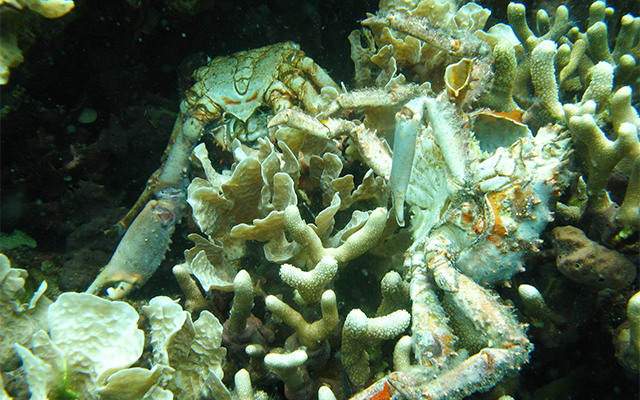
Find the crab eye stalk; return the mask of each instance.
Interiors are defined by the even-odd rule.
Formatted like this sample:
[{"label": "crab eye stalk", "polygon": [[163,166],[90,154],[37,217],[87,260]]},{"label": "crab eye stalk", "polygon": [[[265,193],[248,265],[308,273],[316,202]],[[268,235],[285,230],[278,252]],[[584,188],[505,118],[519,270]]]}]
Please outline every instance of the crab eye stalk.
[{"label": "crab eye stalk", "polygon": [[193,90],[187,90],[186,93],[186,99],[190,104],[194,104],[198,99],[198,94]]}]

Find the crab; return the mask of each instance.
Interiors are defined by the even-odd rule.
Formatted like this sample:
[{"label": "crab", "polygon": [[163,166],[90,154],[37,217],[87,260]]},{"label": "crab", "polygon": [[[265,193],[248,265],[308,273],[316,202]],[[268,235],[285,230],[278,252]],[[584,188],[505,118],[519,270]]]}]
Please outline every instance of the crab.
[{"label": "crab", "polygon": [[113,232],[120,234],[126,231],[111,260],[96,278],[86,292],[97,294],[107,285],[117,285],[106,290],[111,299],[123,298],[136,287],[144,284],[159,266],[169,245],[176,224],[181,220],[186,204],[186,190],[190,155],[205,130],[215,123],[213,134],[224,149],[235,138],[249,144],[267,133],[265,108],[277,112],[294,107],[299,107],[314,115],[319,112],[319,93],[324,88],[329,88],[336,94],[340,89],[327,73],[302,51],[296,43],[285,42],[214,59],[193,74],[196,84],[187,91],[186,98],[181,104],[180,112],[173,129],[169,144],[162,158],[162,165],[150,178],[143,193],[127,215],[118,223]]},{"label": "crab", "polygon": [[[542,128],[535,138],[525,125],[508,119],[506,131],[489,134],[470,130],[477,118],[483,118],[477,125],[480,131],[487,118],[503,121],[503,116],[493,115],[487,110],[472,115],[464,114],[446,89],[437,97],[411,87],[394,88],[392,93],[413,93],[417,96],[408,101],[396,115],[393,159],[377,151],[379,138],[367,135],[359,148],[365,153],[374,149],[375,155],[364,156],[363,161],[375,159],[378,165],[392,165],[387,176],[391,185],[394,210],[398,225],[404,225],[405,204],[410,205],[413,242],[405,254],[405,277],[409,280],[412,305],[412,335],[410,341],[416,363],[390,374],[355,396],[355,400],[376,399],[458,399],[476,391],[487,390],[501,380],[508,371],[517,370],[526,362],[532,346],[525,333],[526,328],[487,286],[506,281],[522,269],[522,258],[526,251],[537,251],[538,235],[551,218],[550,203],[567,184],[570,174],[566,167],[571,153],[569,135],[559,126]],[[287,109],[272,119],[271,124],[288,124],[323,137],[344,134],[357,137],[362,125],[337,119],[318,121]],[[357,93],[344,93],[340,104],[364,104],[343,100],[363,98]],[[459,333],[460,341],[448,323],[450,319],[463,328]],[[378,106],[384,107],[394,103],[384,96],[378,96]],[[367,96],[367,105],[371,105],[373,96]]]},{"label": "crab", "polygon": [[[527,362],[533,346],[525,335],[526,327],[488,286],[507,281],[523,269],[522,258],[527,251],[537,251],[538,236],[551,219],[550,204],[566,185],[570,176],[567,166],[571,154],[569,135],[559,126],[542,128],[535,137],[516,115],[506,117],[484,109],[469,115],[461,111],[469,105],[464,98],[472,76],[486,78],[483,46],[473,46],[474,59],[465,58],[446,67],[444,91],[436,96],[427,85],[405,84],[402,74],[383,80],[384,86],[341,94],[316,117],[291,109],[278,113],[270,122],[270,126],[286,125],[324,138],[347,135],[355,142],[365,163],[390,182],[395,217],[399,227],[408,223],[414,241],[405,254],[405,279],[409,281],[412,306],[412,335],[399,340],[394,357],[402,358],[396,370],[354,396],[352,400],[413,399],[460,399],[474,392],[490,389],[510,371],[517,371]],[[362,123],[331,117],[346,109],[359,110],[396,111],[393,154],[385,144],[385,117],[368,118]],[[503,127],[486,133],[486,125]],[[446,32],[438,30],[436,37],[446,39]],[[411,217],[405,221],[405,209],[408,204]],[[369,24],[384,22],[370,17]],[[455,56],[458,47],[447,52]]]},{"label": "crab", "polygon": [[340,89],[324,70],[302,52],[296,43],[287,42],[242,52],[226,57],[219,57],[194,72],[193,76],[196,82],[187,92],[185,101],[181,105],[181,111],[193,110],[199,119],[212,121],[222,118],[222,132],[215,137],[226,148],[232,139],[237,137],[244,142],[252,142],[261,136],[267,135],[265,114],[255,112],[261,107],[268,106],[276,113],[302,103],[304,110],[313,115],[318,113],[318,97],[322,88],[333,87],[336,91]]}]

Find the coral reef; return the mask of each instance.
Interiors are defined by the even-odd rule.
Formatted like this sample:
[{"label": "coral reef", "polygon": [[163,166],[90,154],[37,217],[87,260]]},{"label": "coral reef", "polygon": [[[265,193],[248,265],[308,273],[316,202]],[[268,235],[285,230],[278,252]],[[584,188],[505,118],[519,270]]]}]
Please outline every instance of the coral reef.
[{"label": "coral reef", "polygon": [[390,314],[381,317],[369,318],[359,309],[354,309],[347,316],[343,327],[342,342],[342,361],[349,377],[355,385],[362,385],[366,382],[370,375],[369,358],[367,351],[367,343],[378,340],[388,340],[400,334],[408,327],[411,316],[406,310],[398,310]]},{"label": "coral reef", "polygon": [[614,345],[616,349],[616,357],[620,363],[633,373],[638,373],[640,354],[640,296],[637,292],[629,299],[626,312],[627,316],[627,320],[619,326],[614,337]]},{"label": "coral reef", "polygon": [[[486,390],[494,398],[577,397],[586,390],[571,383],[593,372],[625,396],[638,395],[627,380],[637,381],[640,326],[637,288],[640,212],[640,119],[637,108],[640,44],[640,17],[623,14],[599,0],[587,10],[576,4],[538,11],[530,22],[526,5],[512,2],[503,11],[451,0],[383,0],[348,37],[355,69],[353,84],[339,84],[295,43],[268,39],[272,44],[217,57],[196,56],[180,68],[182,99],[166,150],[131,211],[108,234],[124,234],[113,256],[91,285],[82,286],[110,249],[102,235],[118,204],[134,201],[123,191],[114,200],[97,183],[71,183],[80,202],[89,191],[104,202],[69,221],[63,232],[72,232],[66,254],[40,236],[36,240],[2,241],[3,249],[21,269],[12,268],[7,257],[0,255],[0,363],[5,397],[59,398],[220,399],[461,399]],[[165,25],[169,33],[188,18],[196,22],[211,14],[206,3],[169,1],[162,11],[133,0],[127,5],[145,16],[139,30],[153,32],[155,13],[173,12]],[[71,160],[60,168],[74,181],[92,167],[83,162],[119,142],[116,132],[135,132],[138,126],[128,119],[113,116],[112,140],[70,149]],[[46,18],[63,15],[73,2],[9,2],[1,4],[3,16],[40,12]],[[83,135],[103,116],[84,105],[76,113]],[[75,212],[68,200],[40,215],[53,222]],[[13,21],[1,40],[17,44]],[[154,121],[171,111],[145,109]],[[491,13],[507,21],[489,25]],[[51,140],[42,132],[37,135],[43,147]],[[58,15],[43,11],[44,7],[60,7]],[[87,293],[61,292],[88,287]],[[7,68],[16,64],[2,53]],[[311,54],[322,46],[304,48]]]},{"label": "coral reef", "polygon": [[17,354],[14,345],[27,345],[31,336],[46,325],[46,310],[52,302],[42,295],[47,287],[46,282],[34,293],[28,304],[21,304],[19,299],[24,293],[24,286],[27,273],[24,269],[12,268],[9,260],[4,254],[0,254],[0,290],[1,294],[0,303],[0,322],[3,326],[2,333],[0,360],[0,364],[3,368]]},{"label": "coral reef", "polygon": [[[557,8],[553,26],[549,26],[549,16],[542,10],[537,16],[537,24],[542,36],[535,36],[526,23],[524,4],[511,3],[508,8],[509,21],[513,31],[526,51],[515,68],[508,67],[509,63],[496,65],[493,92],[511,93],[520,107],[527,110],[523,118],[531,124],[540,126],[548,121],[564,121],[576,143],[578,161],[587,166],[583,176],[588,177],[589,207],[596,212],[602,212],[612,205],[606,185],[614,169],[629,179],[628,189],[620,208],[613,218],[620,229],[619,238],[627,237],[637,230],[640,223],[638,212],[637,174],[635,165],[639,156],[637,110],[631,105],[632,89],[625,84],[634,83],[633,74],[638,75],[637,59],[640,54],[640,19],[629,14],[620,18],[621,28],[616,38],[610,37],[605,19],[615,12],[602,1],[595,1],[590,8],[587,33],[569,24],[567,7],[561,6]],[[526,90],[529,82],[533,85],[535,98]],[[501,90],[494,87],[497,82],[505,82],[506,86]],[[496,104],[492,97],[487,97],[485,105]],[[516,84],[512,91],[508,75]],[[610,51],[609,42],[616,44],[614,50]],[[503,100],[510,104],[509,96],[502,96]],[[600,128],[608,124],[606,133]]]}]

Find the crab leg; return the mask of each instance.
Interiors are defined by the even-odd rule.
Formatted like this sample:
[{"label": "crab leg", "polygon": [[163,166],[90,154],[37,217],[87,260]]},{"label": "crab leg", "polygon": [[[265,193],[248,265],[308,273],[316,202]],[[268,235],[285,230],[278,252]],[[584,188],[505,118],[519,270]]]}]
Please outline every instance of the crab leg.
[{"label": "crab leg", "polygon": [[454,348],[457,338],[447,324],[448,318],[435,291],[436,287],[431,277],[427,275],[427,269],[419,265],[412,274],[410,290],[412,305],[412,326],[414,350],[419,365],[435,373],[445,367],[450,356],[455,354]]},{"label": "crab leg", "polygon": [[356,126],[355,122],[339,119],[327,119],[322,122],[315,118],[303,112],[293,109],[287,109],[275,115],[268,123],[269,128],[280,125],[284,125],[321,138],[329,140],[340,135],[345,135],[350,133]]},{"label": "crab leg", "polygon": [[88,293],[98,294],[105,285],[116,282],[116,288],[108,290],[108,295],[113,299],[120,299],[127,295],[134,287],[143,285],[154,273],[162,261],[170,243],[175,226],[181,219],[186,205],[186,175],[189,163],[189,157],[200,137],[205,123],[190,113],[176,122],[183,121],[165,163],[157,177],[154,187],[156,200],[151,200],[137,216],[120,242],[112,258],[87,290]]},{"label": "crab leg", "polygon": [[[508,308],[497,301],[496,296],[476,283],[453,267],[452,262],[453,257],[445,249],[452,243],[443,235],[438,235],[427,244],[426,262],[420,255],[411,260],[412,272],[411,287],[413,335],[414,350],[419,365],[405,371],[395,372],[378,381],[364,391],[355,396],[352,400],[442,399],[440,400],[461,399],[475,392],[489,389],[502,379],[509,370],[517,370],[528,361],[528,356],[533,347],[524,333],[524,325],[519,323]],[[470,320],[478,331],[482,332],[487,339],[489,346],[456,365],[451,362],[456,355],[454,345],[457,339],[447,324],[447,318],[436,293],[436,286],[441,290],[458,312]]]},{"label": "crab leg", "polygon": [[180,132],[184,118],[180,115],[177,119],[172,130],[172,133],[169,139],[168,144],[161,158],[162,167],[155,171],[147,181],[145,189],[124,217],[115,225],[109,229],[106,233],[107,236],[117,238],[122,237],[135,219],[149,201],[154,197],[157,190],[157,181],[163,170],[163,167]]},{"label": "crab leg", "polygon": [[[439,250],[428,263],[428,268],[432,273],[435,282],[458,311],[471,321],[477,330],[485,335],[488,341],[488,346],[455,367],[441,374],[436,379],[429,379],[433,374],[428,369],[410,373],[400,372],[392,374],[388,378],[391,385],[410,399],[460,399],[474,392],[489,389],[502,379],[508,370],[517,370],[528,361],[528,355],[533,347],[524,333],[524,326],[518,322],[509,309],[497,301],[496,296],[476,283],[453,267],[449,257],[444,250]],[[415,297],[413,321],[421,319],[415,313],[427,304],[416,304],[424,301],[424,297]],[[412,277],[417,280],[416,286],[428,285],[422,278],[423,269],[418,267]],[[414,329],[414,340],[420,340],[420,331]]]},{"label": "crab leg", "polygon": [[352,109],[357,110],[361,110],[369,108],[382,108],[402,105],[411,99],[425,94],[425,90],[420,86],[413,84],[401,85],[386,89],[378,88],[369,88],[351,92],[342,93],[326,107],[317,118],[324,119],[337,113],[342,110],[347,110]]}]

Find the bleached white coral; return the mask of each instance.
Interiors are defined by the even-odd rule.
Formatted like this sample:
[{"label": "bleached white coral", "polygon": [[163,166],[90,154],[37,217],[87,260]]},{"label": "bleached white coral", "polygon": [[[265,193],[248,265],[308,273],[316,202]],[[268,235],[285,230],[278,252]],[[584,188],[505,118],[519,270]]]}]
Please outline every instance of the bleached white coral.
[{"label": "bleached white coral", "polygon": [[191,314],[183,310],[181,306],[168,297],[159,296],[150,300],[149,305],[143,308],[151,323],[151,341],[154,348],[154,364],[169,366],[166,386],[178,399],[204,399],[213,398],[221,400],[231,400],[231,395],[222,382],[224,375],[222,364],[226,355],[226,349],[221,347],[223,327],[214,315],[207,311],[203,311],[195,322],[191,320]]},{"label": "bleached white coral", "polygon": [[100,393],[104,399],[121,398],[125,393],[129,395],[138,394],[140,399],[149,391],[162,390],[156,387],[161,376],[161,366],[150,371],[142,368],[128,368],[141,356],[144,345],[144,333],[137,327],[138,315],[134,308],[123,302],[112,302],[87,293],[64,293],[47,309],[48,332],[41,330],[34,334],[31,340],[31,350],[17,343],[17,351],[23,361],[23,365],[32,395],[32,399],[47,399],[53,393],[91,398]]},{"label": "bleached white coral", "polygon": [[10,261],[4,254],[0,254],[0,367],[4,366],[16,353],[14,343],[25,345],[33,333],[43,327],[46,322],[46,311],[51,301],[42,295],[47,287],[47,283],[43,282],[28,304],[21,304],[19,299],[24,293],[24,286],[27,275],[26,270],[11,267]]}]

